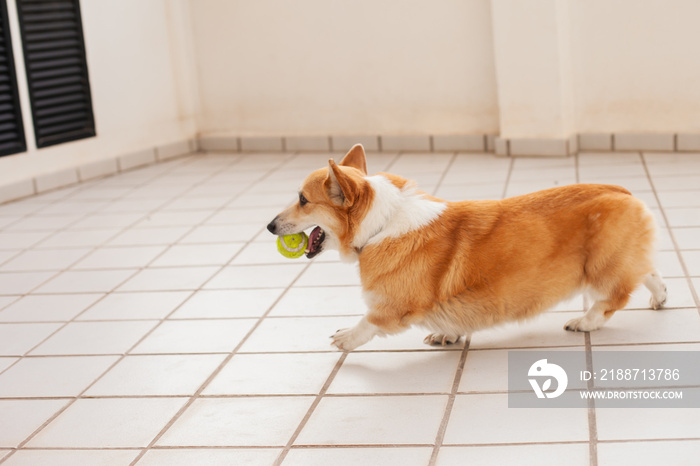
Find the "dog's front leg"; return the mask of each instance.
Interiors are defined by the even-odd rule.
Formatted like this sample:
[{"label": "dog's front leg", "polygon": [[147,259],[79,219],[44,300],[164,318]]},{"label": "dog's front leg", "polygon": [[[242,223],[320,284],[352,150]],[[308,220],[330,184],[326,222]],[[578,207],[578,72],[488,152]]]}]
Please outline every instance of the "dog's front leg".
[{"label": "dog's front leg", "polygon": [[383,332],[375,325],[369,322],[365,315],[354,327],[338,330],[332,337],[332,345],[335,345],[339,349],[345,351],[351,351],[360,346],[368,342],[376,335],[383,334]]}]

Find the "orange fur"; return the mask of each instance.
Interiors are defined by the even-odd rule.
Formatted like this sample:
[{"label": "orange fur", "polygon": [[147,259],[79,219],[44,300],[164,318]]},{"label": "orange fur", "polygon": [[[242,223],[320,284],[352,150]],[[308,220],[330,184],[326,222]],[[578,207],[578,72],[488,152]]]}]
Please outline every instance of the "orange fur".
[{"label": "orange fur", "polygon": [[[302,192],[309,201],[305,206],[295,205],[280,214],[275,221],[291,225],[322,224],[337,240],[337,247],[345,258],[358,259],[362,284],[369,309],[365,319],[379,333],[395,333],[414,325],[420,325],[442,333],[460,335],[503,322],[528,318],[586,289],[597,297],[597,304],[607,318],[627,303],[630,293],[654,271],[652,260],[655,231],[654,220],[644,204],[619,186],[580,184],[560,187],[502,200],[447,202],[423,194],[424,201],[444,202],[444,209],[431,223],[398,235],[357,245],[357,237],[378,196],[366,175],[364,151],[356,145],[338,166],[330,160],[329,168],[315,171],[303,183]],[[410,189],[410,182],[396,175],[382,174],[400,192]],[[336,337],[337,346],[349,350],[364,338],[342,344],[345,337]]]}]

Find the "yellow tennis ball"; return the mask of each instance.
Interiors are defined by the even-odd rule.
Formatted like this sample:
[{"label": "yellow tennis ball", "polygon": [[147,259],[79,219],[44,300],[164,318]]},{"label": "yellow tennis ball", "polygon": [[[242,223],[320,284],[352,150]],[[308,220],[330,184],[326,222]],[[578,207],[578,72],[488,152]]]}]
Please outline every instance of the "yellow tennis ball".
[{"label": "yellow tennis ball", "polygon": [[308,243],[308,236],[303,232],[303,233],[280,236],[277,239],[277,248],[280,253],[281,254],[286,257],[292,259],[298,258],[304,255],[305,250]]}]

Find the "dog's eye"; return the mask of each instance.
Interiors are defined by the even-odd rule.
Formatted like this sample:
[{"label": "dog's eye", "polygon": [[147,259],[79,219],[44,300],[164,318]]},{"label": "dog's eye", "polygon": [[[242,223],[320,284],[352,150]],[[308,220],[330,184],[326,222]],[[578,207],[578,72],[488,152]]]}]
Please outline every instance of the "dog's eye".
[{"label": "dog's eye", "polygon": [[299,200],[300,206],[303,206],[308,203],[308,201],[303,194],[300,193],[299,196]]}]

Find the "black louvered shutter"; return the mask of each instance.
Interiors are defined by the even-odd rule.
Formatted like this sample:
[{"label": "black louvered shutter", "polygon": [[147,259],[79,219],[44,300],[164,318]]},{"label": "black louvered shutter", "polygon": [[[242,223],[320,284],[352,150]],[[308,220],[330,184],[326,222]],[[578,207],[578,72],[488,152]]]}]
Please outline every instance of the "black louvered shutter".
[{"label": "black louvered shutter", "polygon": [[12,154],[25,151],[26,149],[20,105],[19,101],[9,25],[6,0],[0,0],[0,156]]},{"label": "black louvered shutter", "polygon": [[79,0],[17,0],[18,10],[28,85],[37,146],[40,148],[64,142],[95,136],[95,129],[79,4]]}]

